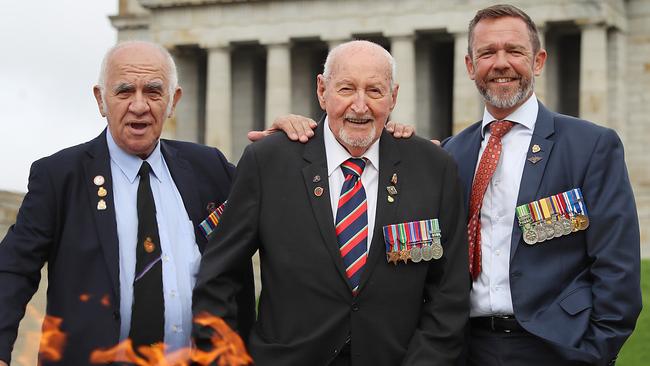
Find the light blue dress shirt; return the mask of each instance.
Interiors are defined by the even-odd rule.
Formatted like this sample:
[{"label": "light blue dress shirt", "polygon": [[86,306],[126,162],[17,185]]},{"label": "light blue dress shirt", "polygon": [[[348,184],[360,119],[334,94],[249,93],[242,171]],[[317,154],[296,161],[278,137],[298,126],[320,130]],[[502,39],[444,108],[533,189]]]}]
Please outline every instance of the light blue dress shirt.
[{"label": "light blue dress shirt", "polygon": [[[188,215],[180,194],[172,178],[158,143],[154,151],[146,160],[152,167],[151,187],[153,194],[162,252],[162,270],[165,311],[165,343],[168,347],[168,352],[190,345],[192,321],[191,300],[200,261],[200,254],[195,239],[193,224]],[[126,153],[118,146],[108,130],[107,140],[111,162],[111,167],[119,246],[120,313],[121,317],[120,342],[128,338],[130,328],[133,297],[133,285],[135,270],[138,221],[137,214],[137,191],[140,179],[138,172],[143,161],[139,157]]]}]

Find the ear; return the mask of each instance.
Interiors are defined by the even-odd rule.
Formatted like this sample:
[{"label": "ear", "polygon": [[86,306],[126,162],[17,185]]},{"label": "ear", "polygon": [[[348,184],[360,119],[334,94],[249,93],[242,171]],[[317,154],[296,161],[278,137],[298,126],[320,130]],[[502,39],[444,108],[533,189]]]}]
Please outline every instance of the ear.
[{"label": "ear", "polygon": [[95,97],[100,113],[102,117],[106,117],[105,108],[102,98],[101,94],[101,90],[98,84],[93,87],[93,93]]},{"label": "ear", "polygon": [[390,109],[392,111],[396,105],[399,87],[399,83],[395,83],[391,95],[392,93],[392,101]]},{"label": "ear", "polygon": [[473,62],[470,56],[469,55],[465,55],[465,62],[469,78],[472,80],[476,79],[475,78],[474,74],[475,70]]},{"label": "ear", "polygon": [[172,107],[169,114],[166,118],[170,118],[174,115],[176,106],[177,104],[180,100],[182,96],[182,89],[181,87],[177,87],[172,98]]},{"label": "ear", "polygon": [[326,86],[324,75],[320,74],[317,77],[317,94],[318,100],[320,107],[324,110],[326,110],[325,98],[325,94]]},{"label": "ear", "polygon": [[538,51],[534,58],[534,66],[533,70],[535,76],[539,76],[541,74],[547,58],[547,52],[543,48]]}]

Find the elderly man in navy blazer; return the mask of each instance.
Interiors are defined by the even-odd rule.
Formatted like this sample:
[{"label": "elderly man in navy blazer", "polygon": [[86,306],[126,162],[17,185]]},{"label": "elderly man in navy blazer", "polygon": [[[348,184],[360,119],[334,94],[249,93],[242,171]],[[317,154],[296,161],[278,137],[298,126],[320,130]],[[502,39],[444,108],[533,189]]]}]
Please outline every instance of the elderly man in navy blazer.
[{"label": "elderly man in navy blazer", "polygon": [[[98,137],[86,143],[66,149],[35,162],[31,169],[28,192],[18,214],[16,224],[12,226],[0,246],[0,365],[9,364],[19,322],[25,312],[25,306],[38,287],[41,266],[48,263],[47,316],[62,318],[61,331],[67,335],[61,360],[50,362],[41,358],[42,364],[89,365],[91,350],[110,347],[127,338],[141,345],[164,341],[170,351],[190,345],[191,315],[191,292],[206,239],[199,226],[213,207],[226,201],[235,169],[217,149],[189,143],[160,139],[163,123],[172,114],[182,92],[178,86],[174,63],[168,52],[159,46],[144,42],[127,42],[114,47],[105,55],[99,84],[93,89],[101,114],[108,119],[108,127]],[[252,286],[242,290],[237,299],[240,309],[239,319],[246,330],[254,320],[254,295]],[[236,271],[244,278],[252,278],[251,264],[247,263]],[[152,231],[141,238],[143,230]],[[144,222],[150,223],[148,228],[141,227]]]},{"label": "elderly man in navy blazer", "polygon": [[483,119],[442,144],[459,163],[459,174],[465,184],[472,283],[468,359],[468,365],[613,365],[618,352],[633,330],[641,308],[639,227],[635,203],[625,164],[621,141],[613,130],[582,120],[549,111],[537,100],[533,91],[534,77],[541,73],[547,53],[541,48],[536,26],[525,12],[512,6],[497,5],[479,11],[470,23],[468,53],[465,60],[469,76],[474,81],[486,104]]}]

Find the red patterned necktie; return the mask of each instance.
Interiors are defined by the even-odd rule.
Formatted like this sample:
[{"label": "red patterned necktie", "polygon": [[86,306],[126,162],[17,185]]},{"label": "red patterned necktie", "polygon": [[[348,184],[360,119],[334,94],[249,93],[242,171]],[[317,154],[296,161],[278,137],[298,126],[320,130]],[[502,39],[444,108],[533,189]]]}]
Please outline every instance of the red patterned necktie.
[{"label": "red patterned necktie", "polygon": [[368,226],[366,193],[360,178],[366,163],[364,159],[358,158],[351,158],[340,164],[345,177],[338,203],[335,228],[340,251],[346,270],[346,274],[353,290],[353,294],[356,295],[367,256],[367,248]]},{"label": "red patterned necktie", "polygon": [[481,271],[481,244],[480,221],[480,212],[484,195],[497,166],[500,156],[502,148],[501,138],[514,127],[514,123],[510,121],[493,121],[489,126],[491,135],[487,145],[481,156],[478,168],[475,175],[471,190],[468,229],[469,253],[469,269],[473,280],[477,279]]}]

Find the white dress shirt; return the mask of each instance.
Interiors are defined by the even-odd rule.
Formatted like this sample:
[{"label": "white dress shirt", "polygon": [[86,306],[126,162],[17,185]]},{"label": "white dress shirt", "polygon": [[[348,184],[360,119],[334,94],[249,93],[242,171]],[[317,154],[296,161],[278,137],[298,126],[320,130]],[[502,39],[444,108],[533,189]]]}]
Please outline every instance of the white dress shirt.
[{"label": "white dress shirt", "polygon": [[[340,166],[343,162],[352,157],[349,153],[338,141],[330,129],[327,117],[326,116],[324,128],[324,139],[328,171],[328,180],[330,192],[330,198],[333,216],[333,222],[335,222],[339,199],[344,179],[344,174]],[[376,214],[379,166],[379,138],[368,149],[362,156],[368,160],[361,176],[361,181],[366,192],[368,223],[368,228],[367,249],[369,249],[372,241]]]},{"label": "white dress shirt", "polygon": [[[195,239],[193,224],[188,215],[180,194],[171,176],[158,144],[146,161],[153,167],[150,182],[154,199],[162,253],[162,273],[165,313],[164,341],[170,352],[182,347],[189,347],[192,324],[191,298],[200,261],[200,254]],[[137,191],[140,179],[138,172],[143,161],[138,157],[124,152],[114,141],[112,136],[108,130],[107,139],[111,163],[111,173],[113,185],[113,197],[115,205],[119,251],[120,307],[121,318],[120,341],[125,340],[129,335],[133,298],[133,284],[135,272],[138,222],[137,211]]]},{"label": "white dress shirt", "polygon": [[[535,93],[524,104],[504,119],[515,122],[514,126],[502,139],[502,152],[497,166],[483,199],[480,215],[481,231],[482,270],[479,276],[473,283],[470,295],[470,316],[511,315],[513,311],[509,280],[509,267],[512,232],[520,183],[539,108]],[[490,136],[488,124],[496,119],[485,109],[481,128],[483,137],[477,163],[486,147]]]}]

